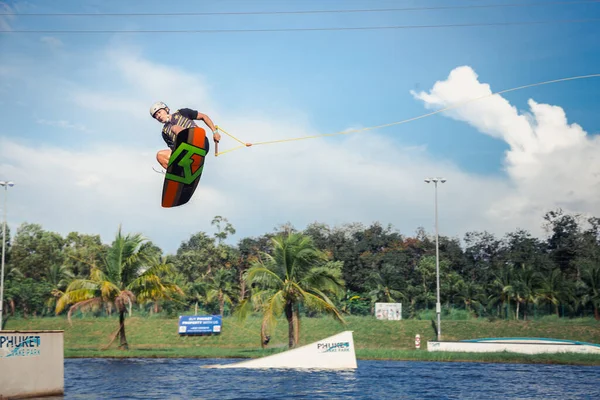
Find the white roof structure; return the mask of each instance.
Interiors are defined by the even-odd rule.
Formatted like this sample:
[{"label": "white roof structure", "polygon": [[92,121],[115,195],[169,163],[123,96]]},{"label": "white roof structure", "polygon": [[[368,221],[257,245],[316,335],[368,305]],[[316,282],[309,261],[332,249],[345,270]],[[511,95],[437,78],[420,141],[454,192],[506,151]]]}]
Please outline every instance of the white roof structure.
[{"label": "white roof structure", "polygon": [[457,341],[427,341],[427,351],[471,352],[509,352],[529,354],[556,353],[577,353],[600,354],[600,345],[598,344],[568,340],[561,339],[543,338],[511,337],[504,338],[485,338]]}]

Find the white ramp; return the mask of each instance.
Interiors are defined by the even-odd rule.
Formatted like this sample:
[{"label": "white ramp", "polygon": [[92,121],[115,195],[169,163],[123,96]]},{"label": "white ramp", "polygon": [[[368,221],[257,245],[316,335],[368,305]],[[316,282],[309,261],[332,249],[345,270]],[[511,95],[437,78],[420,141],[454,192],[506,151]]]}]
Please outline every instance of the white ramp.
[{"label": "white ramp", "polygon": [[357,367],[352,331],[345,331],[338,334],[307,345],[276,354],[257,359],[250,360],[237,363],[205,366],[204,368],[283,368],[306,369],[356,369]]}]

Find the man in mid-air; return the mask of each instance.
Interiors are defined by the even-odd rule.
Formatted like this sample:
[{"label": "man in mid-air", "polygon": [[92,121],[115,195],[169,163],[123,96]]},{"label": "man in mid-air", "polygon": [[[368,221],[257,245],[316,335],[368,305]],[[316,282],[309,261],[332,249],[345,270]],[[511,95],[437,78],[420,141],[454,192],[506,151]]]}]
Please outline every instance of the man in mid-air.
[{"label": "man in mid-air", "polygon": [[151,116],[158,121],[164,124],[162,130],[162,136],[169,149],[160,150],[157,154],[157,160],[165,170],[168,166],[168,162],[173,150],[175,151],[176,135],[183,130],[192,127],[196,127],[194,120],[202,120],[210,128],[213,133],[213,139],[215,143],[218,143],[221,137],[212,121],[208,116],[197,111],[187,108],[180,109],[170,115],[170,110],[166,104],[162,102],[157,102],[151,106],[150,111]]}]

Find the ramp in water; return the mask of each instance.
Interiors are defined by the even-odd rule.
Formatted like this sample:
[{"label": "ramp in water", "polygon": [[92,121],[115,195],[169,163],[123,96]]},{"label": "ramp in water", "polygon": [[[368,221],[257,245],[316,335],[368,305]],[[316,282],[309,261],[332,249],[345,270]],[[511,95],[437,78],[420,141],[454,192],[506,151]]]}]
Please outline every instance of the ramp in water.
[{"label": "ramp in water", "polygon": [[346,331],[307,345],[276,354],[257,359],[228,364],[210,365],[203,368],[282,368],[305,369],[356,369],[357,367],[352,331]]}]

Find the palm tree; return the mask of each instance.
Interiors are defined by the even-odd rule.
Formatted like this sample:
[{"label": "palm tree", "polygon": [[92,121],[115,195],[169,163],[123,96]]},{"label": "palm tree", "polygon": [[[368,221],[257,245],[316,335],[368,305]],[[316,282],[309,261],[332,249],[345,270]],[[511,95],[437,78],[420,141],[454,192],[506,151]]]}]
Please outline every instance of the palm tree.
[{"label": "palm tree", "polygon": [[146,277],[141,280],[134,281],[133,285],[137,297],[136,301],[141,304],[148,303],[154,303],[154,312],[158,314],[160,301],[165,300],[176,300],[174,295],[183,296],[184,292],[176,283],[177,276],[173,264],[169,263],[166,257],[157,256],[143,257],[146,265],[140,269],[140,276]]},{"label": "palm tree", "polygon": [[541,275],[535,271],[532,267],[523,265],[516,272],[514,279],[512,292],[514,293],[514,297],[517,303],[516,319],[518,320],[519,316],[519,304],[524,304],[523,313],[523,319],[527,321],[527,311],[528,305],[535,302],[537,286]]},{"label": "palm tree", "polygon": [[[457,299],[463,302],[468,313],[472,313],[474,308],[481,308],[486,300],[483,289],[480,285],[469,279],[466,281],[459,281],[458,285],[458,290]],[[475,312],[475,316],[479,317],[479,313]]]},{"label": "palm tree", "polygon": [[565,281],[561,271],[559,268],[554,268],[549,275],[545,275],[541,277],[539,284],[535,292],[536,296],[536,302],[549,303],[553,305],[557,316],[560,317],[559,306],[562,300],[566,300],[571,297],[568,285]]},{"label": "palm tree", "polygon": [[341,263],[327,263],[325,254],[316,248],[311,237],[295,232],[287,232],[272,238],[273,255],[263,252],[258,260],[252,263],[245,275],[246,282],[252,289],[250,300],[244,299],[238,309],[239,314],[243,319],[247,313],[251,303],[262,311],[263,315],[262,333],[275,326],[276,318],[284,312],[288,323],[289,347],[292,348],[299,343],[299,305],[303,304],[307,309],[331,314],[336,320],[345,323],[340,312],[331,300],[330,296],[343,295],[344,283],[341,277]]},{"label": "palm tree", "polygon": [[47,268],[47,280],[52,286],[51,295],[46,302],[49,314],[52,308],[54,307],[58,299],[64,294],[64,290],[74,278],[74,275],[68,266],[60,264],[53,264]]},{"label": "palm tree", "polygon": [[[509,292],[511,288],[512,274],[510,266],[505,266],[499,271],[492,274],[493,280],[489,286],[490,294],[488,297],[489,304],[493,306],[501,304],[501,307],[498,311],[498,315],[501,316],[506,304],[510,307],[510,302],[511,298]],[[508,318],[508,310],[506,313],[506,318]]]},{"label": "palm tree", "polygon": [[173,265],[159,262],[153,262],[140,251],[140,246],[147,240],[139,234],[129,234],[123,237],[120,226],[114,241],[108,249],[101,265],[91,264],[90,275],[88,279],[77,279],[71,282],[57,303],[55,311],[57,315],[71,304],[68,314],[69,321],[73,311],[80,309],[97,309],[102,306],[109,310],[114,306],[119,314],[119,328],[118,333],[120,344],[119,349],[128,349],[124,323],[126,310],[136,301],[136,293],[141,301],[159,298],[168,298],[174,293],[183,294],[179,287],[164,281],[160,276],[173,272]]},{"label": "palm tree", "polygon": [[596,265],[590,266],[583,271],[582,279],[588,292],[583,296],[582,303],[584,304],[591,303],[593,307],[594,311],[594,316],[596,320],[600,320],[600,264],[594,264]]},{"label": "palm tree", "polygon": [[375,303],[379,302],[394,303],[401,299],[405,299],[405,295],[401,291],[391,288],[391,285],[385,281],[380,272],[373,272],[367,281],[367,286],[371,289],[368,293],[371,301],[371,313],[374,313]]},{"label": "palm tree", "polygon": [[193,282],[187,281],[183,275],[179,273],[178,275],[177,281],[182,283],[180,285],[187,294],[187,301],[194,303],[194,315],[198,315],[199,303],[206,304],[207,302],[206,300],[207,284],[202,278],[202,277]]},{"label": "palm tree", "polygon": [[236,289],[234,283],[235,276],[232,271],[224,268],[219,268],[213,272],[213,275],[207,283],[207,293],[206,291],[207,302],[211,302],[216,299],[219,305],[219,312],[221,316],[223,316],[225,303],[231,305],[233,304],[232,297],[234,294]]}]

